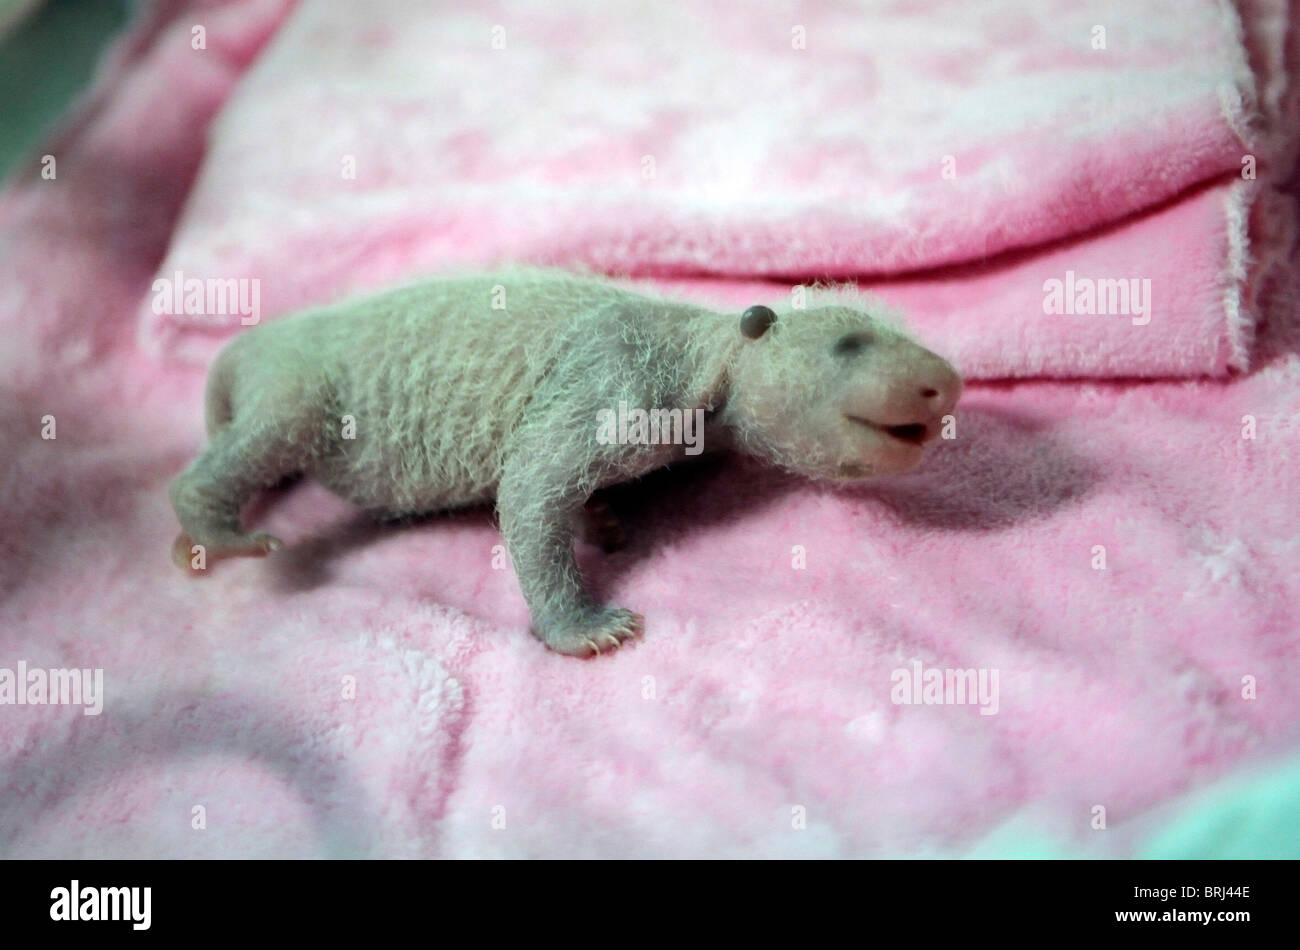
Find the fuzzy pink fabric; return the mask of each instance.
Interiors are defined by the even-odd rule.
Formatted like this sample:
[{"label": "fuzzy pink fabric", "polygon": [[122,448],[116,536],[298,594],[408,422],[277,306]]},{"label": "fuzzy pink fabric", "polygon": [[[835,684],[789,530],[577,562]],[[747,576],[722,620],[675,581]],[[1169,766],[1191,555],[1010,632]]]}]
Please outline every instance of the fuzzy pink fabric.
[{"label": "fuzzy pink fabric", "polygon": [[[622,4],[612,17],[603,0],[557,6],[541,0],[436,4],[405,0],[375,6],[311,1],[303,4],[242,83],[215,128],[208,156],[160,275],[257,277],[266,317],[433,271],[518,259],[634,275],[776,278],[768,295],[785,296],[799,279],[860,277],[906,307],[917,333],[973,377],[1202,375],[1246,368],[1261,293],[1274,279],[1280,222],[1260,178],[1288,160],[1288,92],[1279,86],[1282,29],[1255,28],[1285,0],[1250,0],[1247,32],[1234,6],[1214,0],[928,4],[784,3]],[[1148,280],[1152,304],[1149,324],[1109,315],[1044,314],[1044,284],[1069,272],[1081,277]],[[153,351],[207,363],[222,340],[211,315],[157,314],[143,302],[143,342]],[[895,285],[899,274],[960,266]]]},{"label": "fuzzy pink fabric", "polygon": [[[447,12],[450,35],[480,38],[498,21],[524,64],[515,88],[544,90],[555,114],[491,118],[494,138],[404,143],[407,131],[511,105],[479,82],[479,48],[402,59],[406,30],[335,22],[310,3],[293,19],[279,0],[220,4],[163,3],[118,46],[90,97],[42,152],[58,157],[58,179],[42,180],[36,160],[19,169],[0,199],[0,404],[0,666],[103,667],[107,694],[100,717],[73,708],[0,705],[0,854],[8,856],[844,856],[961,853],[1010,817],[1031,813],[1054,838],[1098,849],[1093,807],[1107,808],[1103,851],[1128,853],[1142,813],[1245,762],[1300,746],[1300,595],[1295,478],[1300,446],[1300,345],[1293,300],[1276,276],[1258,340],[1231,336],[1224,295],[1252,280],[1228,265],[1232,222],[1223,208],[1240,149],[1216,97],[1234,55],[1223,4],[1119,5],[1099,19],[1132,66],[1085,83],[1091,19],[1062,9],[1021,20],[1035,44],[982,5],[902,5],[856,21],[832,2],[805,12],[809,60],[820,42],[859,56],[834,82],[896,100],[877,138],[870,103],[823,117],[845,151],[784,139],[788,171],[760,191],[783,211],[788,247],[763,232],[754,195],[700,194],[734,179],[675,174],[673,157],[710,156],[710,127],[735,161],[750,162],[747,100],[794,121],[793,66],[765,71],[789,46],[791,15],[773,16],[773,48],[760,55],[737,15],[698,12],[698,36],[656,27],[652,16],[597,28],[576,14]],[[849,493],[800,482],[735,459],[680,469],[620,494],[633,545],[614,557],[583,549],[580,559],[601,593],[648,616],[643,643],[589,663],[552,655],[526,633],[527,614],[511,572],[493,565],[499,537],[489,512],[465,512],[402,530],[376,527],[313,484],[277,493],[249,514],[291,544],[267,560],[223,563],[199,581],[177,572],[167,554],[176,528],[164,488],[200,446],[202,369],[175,358],[199,332],[180,321],[135,324],[153,277],[193,252],[195,275],[262,276],[268,313],[397,277],[461,247],[481,253],[495,238],[503,255],[531,249],[583,263],[675,277],[678,291],[743,301],[836,267],[892,272],[886,286],[900,303],[933,301],[934,327],[980,376],[1062,372],[1114,376],[1125,366],[1186,379],[1031,380],[970,385],[957,430],[915,474]],[[1189,310],[1142,337],[1111,317],[1086,330],[1011,309],[1040,299],[1043,274],[1120,266],[1178,284],[1180,256]],[[628,89],[664,60],[724,84],[705,121],[675,83],[626,93],[629,161],[655,142],[662,193],[643,204],[621,195],[607,167],[576,167],[609,118],[581,72],[622,60]],[[891,673],[914,662],[1000,671],[1000,709],[893,704]],[[906,47],[932,34],[953,38],[947,68],[963,87],[1004,81],[1006,110],[982,122],[908,79]],[[857,196],[833,192],[859,166],[919,177],[893,214],[824,216]],[[1067,129],[1017,114],[1016,98],[1055,79],[1095,107]],[[382,139],[391,169],[339,188],[338,153]],[[496,229],[518,204],[466,218],[482,167],[492,188],[518,184],[522,226]],[[373,90],[348,81],[374,73],[410,90],[409,113],[367,112]],[[1287,19],[1259,15],[1243,31],[1259,77]],[[893,137],[909,106],[950,130],[927,145]],[[1030,257],[893,275],[893,271],[1022,246]],[[1005,209],[981,191],[984,167],[1009,169]],[[293,81],[292,57],[320,48],[330,70]],[[957,181],[930,180],[938,142],[959,158]],[[1133,134],[1121,172],[1111,143],[1143,125],[1177,160]],[[1250,345],[1251,374],[1209,378],[1234,364],[1233,345]],[[443,216],[410,201],[409,180],[431,187]],[[922,208],[943,225],[911,233],[906,209]],[[984,313],[960,289],[973,286],[1008,312]],[[971,152],[990,132],[1024,147]],[[1288,92],[1272,77],[1261,87],[1280,110]],[[448,99],[430,108],[418,95],[431,81]],[[207,51],[190,49],[193,24],[207,27]],[[971,246],[983,213],[990,247]],[[57,439],[40,438],[45,415],[57,419]],[[1269,196],[1284,221],[1290,192]],[[545,219],[554,246],[525,224]],[[554,43],[576,58],[556,70]],[[541,134],[567,122],[565,143]],[[320,181],[301,163],[315,149]]]}]

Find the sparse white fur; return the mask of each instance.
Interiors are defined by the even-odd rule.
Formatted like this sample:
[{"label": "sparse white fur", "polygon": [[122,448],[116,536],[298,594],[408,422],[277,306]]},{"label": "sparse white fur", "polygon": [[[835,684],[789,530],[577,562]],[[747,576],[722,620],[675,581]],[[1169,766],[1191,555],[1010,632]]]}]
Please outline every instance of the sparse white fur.
[{"label": "sparse white fur", "polygon": [[[629,611],[599,604],[587,592],[573,557],[571,520],[602,486],[631,479],[683,457],[682,445],[604,444],[597,439],[597,411],[619,406],[706,411],[705,449],[734,448],[811,477],[853,479],[908,470],[960,394],[960,381],[949,365],[864,309],[881,310],[848,288],[815,289],[809,309],[786,312],[757,340],[741,335],[738,315],[723,315],[693,304],[641,295],[598,280],[549,271],[515,270],[480,276],[443,278],[292,316],[243,334],[226,347],[211,368],[207,392],[208,447],[172,485],[172,500],[183,530],[176,547],[182,561],[196,543],[211,557],[264,554],[280,543],[269,535],[245,533],[238,511],[259,490],[301,472],[380,517],[419,514],[496,500],[503,532],[539,638],[561,653],[585,654],[618,645],[639,631],[642,619]],[[354,419],[354,438],[345,437],[346,417]],[[888,427],[903,427],[909,437],[895,437]]]}]

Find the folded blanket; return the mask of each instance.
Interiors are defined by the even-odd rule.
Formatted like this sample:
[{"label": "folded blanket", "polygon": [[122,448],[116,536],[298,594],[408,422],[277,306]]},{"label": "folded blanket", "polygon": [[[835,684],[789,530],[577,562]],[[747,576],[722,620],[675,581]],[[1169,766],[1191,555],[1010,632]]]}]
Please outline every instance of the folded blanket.
[{"label": "folded blanket", "polygon": [[[845,856],[1026,852],[993,833],[1031,817],[1034,837],[1065,853],[1233,855],[1217,808],[1206,835],[1169,844],[1151,815],[1189,790],[1300,747],[1300,631],[1294,475],[1300,454],[1300,330],[1292,306],[1262,326],[1251,373],[1222,379],[976,382],[959,410],[958,433],[917,473],[849,493],[801,483],[732,459],[668,473],[617,498],[632,544],[615,557],[582,548],[582,565],[603,595],[647,614],[648,632],[637,646],[589,663],[554,656],[531,638],[516,581],[500,564],[490,512],[466,512],[402,530],[373,526],[315,484],[271,494],[248,515],[289,543],[268,560],[226,563],[195,581],[169,563],[175,527],[165,488],[202,442],[202,368],[141,353],[132,320],[171,248],[208,241],[197,206],[313,210],[309,179],[278,176],[273,160],[231,176],[222,195],[211,186],[224,136],[248,100],[223,113],[204,153],[209,122],[284,15],[284,4],[244,0],[223,4],[162,3],[124,39],[64,131],[39,150],[58,156],[58,179],[42,180],[37,161],[19,169],[0,198],[0,499],[0,667],[103,668],[104,710],[0,704],[0,855],[571,856]],[[454,250],[455,236],[413,215],[409,231],[357,245],[346,226],[309,247],[355,252],[324,258],[359,288],[397,278],[438,240]],[[999,672],[997,713],[973,705],[896,702],[894,682],[915,668]],[[343,284],[282,230],[283,244],[257,245],[269,298],[285,306]],[[1146,211],[1145,227],[1164,214],[1210,217],[1226,182],[1214,180]],[[678,291],[739,298],[789,289],[766,281],[733,289],[717,276]],[[885,291],[920,297],[930,282],[957,296],[945,270],[893,279]],[[1277,854],[1295,839],[1252,825],[1247,854]],[[600,31],[571,20],[597,58]],[[172,323],[176,346],[208,332]],[[385,34],[356,30],[357,57]],[[208,50],[190,47],[195,22],[207,25]],[[988,270],[984,299],[1009,299]],[[503,17],[508,45],[526,21]],[[378,200],[355,192],[334,211]],[[702,30],[737,29],[702,15]],[[1034,278],[1063,277],[1064,259]],[[1161,28],[1129,17],[1142,36]]]},{"label": "folded blanket", "polygon": [[215,125],[208,160],[159,276],[168,291],[144,301],[143,338],[153,350],[205,362],[242,314],[185,310],[167,300],[176,279],[259,279],[261,318],[434,271],[519,259],[633,275],[777,278],[769,295],[815,278],[861,278],[907,308],[917,333],[972,377],[1217,375],[1247,366],[1254,327],[1290,235],[1271,198],[1272,173],[1286,163],[1295,96],[1281,65],[1281,0],[1250,0],[1245,30],[1234,5],[1213,0],[948,4],[810,5],[624,3],[615,17],[600,1],[557,8],[539,0],[494,5],[393,2],[375,8],[307,0],[286,24]]}]

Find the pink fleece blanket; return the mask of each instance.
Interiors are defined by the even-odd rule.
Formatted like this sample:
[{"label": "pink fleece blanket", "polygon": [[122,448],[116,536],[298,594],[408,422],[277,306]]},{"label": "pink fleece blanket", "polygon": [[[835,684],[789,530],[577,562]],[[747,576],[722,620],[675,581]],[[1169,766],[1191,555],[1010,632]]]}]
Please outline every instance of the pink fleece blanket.
[{"label": "pink fleece blanket", "polygon": [[[1293,93],[1282,84],[1283,0],[1248,0],[1244,20],[1232,4],[1203,0],[941,4],[731,4],[622,3],[614,17],[601,0],[558,6],[533,1],[437,4],[403,0],[379,5],[303,3],[237,90],[214,132],[208,157],[160,276],[257,277],[269,316],[429,271],[521,259],[631,274],[777,278],[765,295],[785,295],[802,278],[865,278],[906,309],[923,340],[954,358],[970,377],[1215,375],[1247,366],[1258,295],[1271,284],[1287,221],[1260,180],[1289,163]],[[206,362],[219,339],[220,314],[157,313],[151,299],[143,306],[144,342],[153,350]],[[963,267],[898,282],[899,275],[953,264]],[[1115,281],[1089,304],[1082,286]]]},{"label": "pink fleece blanket", "polygon": [[[1006,819],[1026,812],[1066,846],[1132,854],[1142,814],[1186,789],[1300,742],[1294,469],[1300,453],[1300,343],[1288,281],[1291,146],[1277,131],[1292,107],[1290,10],[1261,3],[1119,5],[1075,14],[1072,5],[883,5],[872,17],[832,2],[747,18],[723,8],[632,7],[623,20],[520,3],[357,20],[352,5],[239,0],[222,5],[161,4],[119,44],[89,97],[41,153],[56,156],[57,178],[23,166],[0,198],[1,424],[8,458],[0,485],[0,667],[103,668],[103,713],[64,706],[0,705],[0,852],[6,855],[797,856],[963,853]],[[164,488],[201,442],[201,360],[239,321],[153,312],[151,284],[160,274],[261,279],[263,317],[426,270],[513,257],[667,278],[672,290],[739,304],[821,277],[860,277],[911,312],[919,332],[974,377],[1039,377],[970,386],[958,432],[918,473],[854,492],[832,491],[729,460],[662,476],[619,496],[633,544],[616,556],[580,552],[600,591],[648,616],[648,635],[633,649],[587,663],[551,655],[526,634],[527,615],[488,512],[466,512],[401,531],[374,527],[315,485],[283,491],[249,513],[291,544],[269,560],[227,563],[197,582],[169,565],[174,523]],[[1151,314],[1045,314],[1044,284],[1075,277],[1151,279]],[[898,687],[915,668],[997,672],[997,705],[899,703]],[[1241,178],[1245,152],[1259,157],[1258,178]]]}]

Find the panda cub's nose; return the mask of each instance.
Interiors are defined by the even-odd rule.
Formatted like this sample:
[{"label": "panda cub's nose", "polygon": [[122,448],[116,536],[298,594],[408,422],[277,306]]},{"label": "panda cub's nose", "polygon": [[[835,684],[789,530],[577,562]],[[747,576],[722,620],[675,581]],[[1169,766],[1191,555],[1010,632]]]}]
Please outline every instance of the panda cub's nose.
[{"label": "panda cub's nose", "polygon": [[962,391],[962,380],[946,362],[936,360],[924,373],[920,382],[919,395],[931,412],[937,415],[946,414],[954,408]]}]

